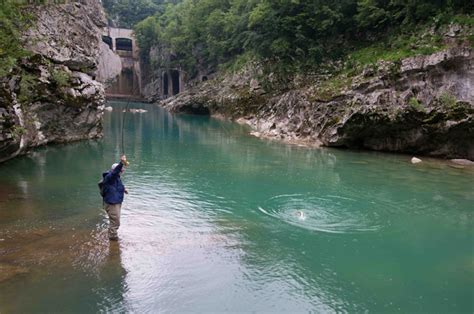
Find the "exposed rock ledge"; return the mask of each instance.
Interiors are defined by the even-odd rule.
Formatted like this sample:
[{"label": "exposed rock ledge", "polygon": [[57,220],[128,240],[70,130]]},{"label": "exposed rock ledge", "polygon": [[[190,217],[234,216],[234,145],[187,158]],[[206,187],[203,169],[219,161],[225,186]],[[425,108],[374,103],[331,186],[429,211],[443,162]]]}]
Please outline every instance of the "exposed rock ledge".
[{"label": "exposed rock ledge", "polygon": [[102,117],[105,98],[103,85],[95,80],[100,43],[100,28],[107,24],[99,0],[81,0],[58,5],[30,5],[27,9],[33,17],[34,25],[24,33],[23,40],[31,55],[22,59],[12,70],[9,75],[0,78],[0,162],[26,152],[29,148],[49,143],[65,142],[98,137],[102,134]]},{"label": "exposed rock ledge", "polygon": [[368,68],[357,76],[320,79],[283,92],[276,92],[263,86],[272,84],[273,75],[264,76],[258,66],[246,69],[240,73],[207,82],[160,103],[172,112],[208,114],[220,114],[251,126],[254,135],[292,142],[337,147],[359,148],[384,151],[410,153],[448,158],[465,158],[474,160],[474,84],[473,48],[453,47],[431,55],[407,58],[398,63],[380,62],[375,68]]}]

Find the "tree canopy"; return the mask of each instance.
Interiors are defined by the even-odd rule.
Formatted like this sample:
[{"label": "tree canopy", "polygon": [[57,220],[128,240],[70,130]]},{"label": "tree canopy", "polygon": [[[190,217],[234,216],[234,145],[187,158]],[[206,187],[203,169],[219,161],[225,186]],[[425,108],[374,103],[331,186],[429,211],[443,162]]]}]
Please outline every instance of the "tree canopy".
[{"label": "tree canopy", "polygon": [[102,0],[103,7],[107,13],[110,23],[118,27],[131,28],[137,23],[158,12],[162,12],[163,5],[170,3],[176,3],[180,0]]},{"label": "tree canopy", "polygon": [[[340,56],[355,43],[375,38],[395,29],[408,28],[431,19],[456,13],[471,14],[473,10],[472,0],[285,0],[185,0],[178,3],[166,3],[151,16],[138,23],[134,29],[142,52],[148,55],[153,46],[162,52],[169,52],[173,57],[166,60],[156,56],[150,62],[171,67],[178,66],[192,73],[196,72],[199,65],[212,67],[239,56],[251,55],[256,57],[303,64],[318,64],[329,56],[336,57]],[[130,0],[107,0],[111,1],[132,1]]]}]

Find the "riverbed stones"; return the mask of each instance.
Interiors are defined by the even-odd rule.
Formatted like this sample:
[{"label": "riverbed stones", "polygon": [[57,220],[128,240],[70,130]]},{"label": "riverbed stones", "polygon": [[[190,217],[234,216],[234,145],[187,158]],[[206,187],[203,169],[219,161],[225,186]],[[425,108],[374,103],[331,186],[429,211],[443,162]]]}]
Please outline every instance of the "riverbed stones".
[{"label": "riverbed stones", "polygon": [[27,268],[10,264],[4,263],[0,263],[0,283],[1,283],[17,276],[20,275],[28,273],[29,271]]}]

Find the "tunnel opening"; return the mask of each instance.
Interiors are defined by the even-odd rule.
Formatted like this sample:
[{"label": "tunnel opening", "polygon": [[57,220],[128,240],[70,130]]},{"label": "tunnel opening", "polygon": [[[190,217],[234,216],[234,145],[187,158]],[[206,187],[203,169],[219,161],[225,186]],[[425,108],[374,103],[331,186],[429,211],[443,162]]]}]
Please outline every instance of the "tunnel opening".
[{"label": "tunnel opening", "polygon": [[113,48],[112,38],[109,36],[107,36],[103,35],[102,37],[102,41],[108,45],[110,49],[114,49]]},{"label": "tunnel opening", "polygon": [[127,38],[116,38],[116,50],[129,51],[133,51],[133,49],[132,40]]},{"label": "tunnel opening", "polygon": [[172,88],[172,95],[175,95],[179,93],[180,91],[180,75],[179,71],[173,70],[172,72],[171,70]]},{"label": "tunnel opening", "polygon": [[168,95],[169,84],[168,83],[168,77],[167,73],[164,73],[163,78],[163,95],[166,96]]}]

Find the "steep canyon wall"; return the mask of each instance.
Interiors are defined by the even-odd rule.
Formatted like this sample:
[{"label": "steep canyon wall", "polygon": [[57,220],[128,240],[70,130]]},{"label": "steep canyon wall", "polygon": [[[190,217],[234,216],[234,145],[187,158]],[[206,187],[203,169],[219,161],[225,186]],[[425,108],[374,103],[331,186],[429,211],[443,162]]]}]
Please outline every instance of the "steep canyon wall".
[{"label": "steep canyon wall", "polygon": [[457,36],[472,36],[472,28],[462,29],[454,25],[445,33],[447,46],[444,50],[428,55],[422,55],[406,58],[399,61],[382,61],[367,67],[357,75],[342,75],[314,77],[296,76],[291,84],[276,88],[272,86],[276,79],[274,73],[266,74],[258,64],[249,65],[238,73],[223,75],[160,103],[173,112],[222,115],[252,126],[254,135],[291,142],[334,147],[342,147],[417,154],[448,158],[467,158],[474,161],[474,48],[464,40],[453,40]]},{"label": "steep canyon wall", "polygon": [[31,5],[23,8],[32,16],[33,23],[23,35],[24,46],[29,52],[29,56],[22,58],[6,76],[0,78],[0,162],[26,152],[30,148],[49,143],[58,143],[100,137],[102,133],[102,126],[101,122],[105,98],[103,86],[96,79],[101,40],[101,30],[107,23],[99,0],[81,0],[63,4]]}]

